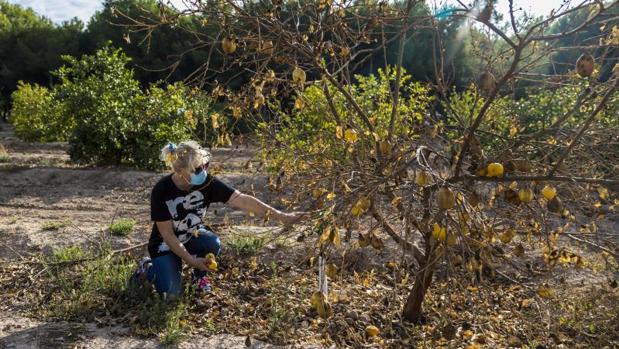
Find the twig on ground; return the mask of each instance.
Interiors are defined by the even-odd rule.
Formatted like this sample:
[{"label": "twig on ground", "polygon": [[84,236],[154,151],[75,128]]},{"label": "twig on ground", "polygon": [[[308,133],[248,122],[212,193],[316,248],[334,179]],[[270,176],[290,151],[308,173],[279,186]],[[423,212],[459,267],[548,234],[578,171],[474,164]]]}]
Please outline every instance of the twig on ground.
[{"label": "twig on ground", "polygon": [[573,235],[572,233],[566,233],[565,235],[574,240],[591,246],[601,250],[611,255],[617,259],[619,259],[619,255],[611,250],[603,246],[601,246],[595,243],[585,239],[582,239]]}]

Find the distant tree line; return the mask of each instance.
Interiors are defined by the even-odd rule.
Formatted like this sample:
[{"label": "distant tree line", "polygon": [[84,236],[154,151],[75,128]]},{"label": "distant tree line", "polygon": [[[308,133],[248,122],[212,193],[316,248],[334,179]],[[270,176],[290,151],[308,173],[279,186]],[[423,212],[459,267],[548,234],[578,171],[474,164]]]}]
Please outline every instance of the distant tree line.
[{"label": "distant tree line", "polygon": [[[215,78],[233,88],[249,76],[241,72],[217,71],[226,57],[217,49],[207,46],[196,47],[196,38],[206,31],[219,31],[217,24],[210,24],[197,15],[182,19],[186,25],[195,27],[195,37],[161,24],[161,15],[174,15],[175,10],[159,3],[155,0],[104,0],[103,9],[94,14],[86,25],[77,18],[58,24],[54,23],[30,9],[0,0],[0,101],[5,118],[11,94],[17,87],[19,81],[49,86],[56,84],[59,78],[50,73],[63,65],[62,55],[80,56],[90,54],[107,45],[120,48],[131,58],[130,67],[134,69],[136,78],[144,88],[160,80],[179,81],[189,76],[208,60],[210,68],[216,71]],[[439,24],[441,39],[451,51],[446,53],[448,60],[444,65],[453,85],[460,90],[466,87],[482,69],[478,53],[470,50],[471,45],[462,44],[463,40],[479,40],[483,49],[484,34],[474,27],[468,27],[469,33],[464,38],[457,36],[463,25],[456,21],[450,21],[440,26],[441,16],[437,14],[436,19]],[[417,81],[433,81],[436,71],[433,63],[433,31],[429,29],[416,29],[404,49],[403,66]],[[613,22],[590,26],[586,31],[558,44],[574,48],[561,51],[540,68],[544,73],[561,74],[573,68],[573,63],[585,48],[581,47],[594,40],[605,30],[612,30]],[[355,64],[354,74],[371,75],[386,64],[395,64],[397,52],[397,40],[393,40],[384,50],[377,50],[371,57]],[[567,18],[551,31],[559,32],[586,18],[587,14],[580,10]],[[154,24],[149,32],[131,30],[136,21]],[[602,66],[602,76],[609,75],[614,61]],[[418,6],[414,9],[429,14],[433,11],[427,6]],[[606,57],[617,58],[617,47]],[[373,44],[371,37],[365,45],[371,48]],[[397,35],[393,30],[383,35]]]}]

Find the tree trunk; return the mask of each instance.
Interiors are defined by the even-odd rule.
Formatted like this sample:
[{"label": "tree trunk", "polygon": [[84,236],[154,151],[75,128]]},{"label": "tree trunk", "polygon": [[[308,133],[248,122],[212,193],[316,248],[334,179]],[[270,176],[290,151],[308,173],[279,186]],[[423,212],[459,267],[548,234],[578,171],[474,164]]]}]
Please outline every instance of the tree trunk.
[{"label": "tree trunk", "polygon": [[435,253],[436,251],[435,246],[429,245],[427,246],[425,256],[425,261],[421,263],[419,268],[420,272],[416,275],[412,290],[410,292],[403,310],[403,318],[416,324],[421,322],[422,318],[422,306],[427,291],[432,281],[433,273],[438,259]]},{"label": "tree trunk", "polygon": [[429,271],[426,273],[419,273],[416,278],[412,289],[408,296],[403,312],[403,318],[414,323],[420,323],[422,319],[422,305],[428,288],[429,288],[432,278],[433,271]]}]

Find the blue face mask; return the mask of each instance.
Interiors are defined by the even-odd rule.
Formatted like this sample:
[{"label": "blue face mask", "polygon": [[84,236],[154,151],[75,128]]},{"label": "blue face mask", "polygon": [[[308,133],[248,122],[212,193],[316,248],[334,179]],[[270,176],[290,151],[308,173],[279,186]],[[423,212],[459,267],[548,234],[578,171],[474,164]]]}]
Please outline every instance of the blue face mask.
[{"label": "blue face mask", "polygon": [[203,169],[201,169],[195,173],[190,174],[190,183],[193,185],[201,185],[206,181],[207,175],[207,171]]}]

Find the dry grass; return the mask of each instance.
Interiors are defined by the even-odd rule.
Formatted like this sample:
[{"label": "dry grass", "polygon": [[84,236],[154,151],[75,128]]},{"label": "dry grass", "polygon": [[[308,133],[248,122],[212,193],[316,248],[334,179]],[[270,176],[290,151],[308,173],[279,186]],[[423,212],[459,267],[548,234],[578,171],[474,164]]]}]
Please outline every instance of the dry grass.
[{"label": "dry grass", "polygon": [[4,145],[0,143],[0,163],[10,162],[10,157],[8,152]]},{"label": "dry grass", "polygon": [[[135,334],[160,337],[166,343],[178,342],[188,334],[212,335],[220,332],[250,336],[276,344],[311,343],[349,347],[373,346],[380,347],[417,347],[421,348],[482,346],[487,347],[554,347],[562,343],[568,348],[611,347],[618,345],[617,317],[619,300],[617,288],[610,283],[576,287],[568,281],[552,283],[554,295],[549,298],[541,297],[535,288],[539,272],[529,275],[511,275],[509,279],[498,274],[489,274],[479,279],[462,268],[438,274],[425,302],[425,323],[416,326],[401,321],[400,314],[412,277],[404,266],[396,262],[387,264],[382,256],[389,255],[369,248],[361,250],[352,246],[344,258],[337,259],[338,275],[329,285],[333,316],[327,320],[319,318],[310,305],[310,295],[317,288],[316,271],[306,263],[308,245],[293,244],[283,254],[286,258],[273,258],[272,251],[256,250],[253,256],[228,253],[219,259],[220,270],[213,276],[215,289],[212,294],[200,297],[189,293],[172,303],[159,299],[149,288],[133,289],[125,283],[135,266],[135,260],[122,257],[103,257],[84,264],[50,268],[43,280],[51,293],[42,295],[22,286],[23,282],[3,282],[5,294],[18,291],[28,293],[31,300],[30,312],[45,316],[48,320],[65,319],[76,321],[121,321],[132,327]],[[369,324],[380,328],[380,336],[373,338],[366,336],[365,329]],[[567,273],[558,269],[546,272],[549,281]],[[384,262],[380,264],[370,264],[357,260],[369,258]],[[8,276],[6,267],[2,272],[3,278]],[[12,273],[18,279],[24,275]]]}]

